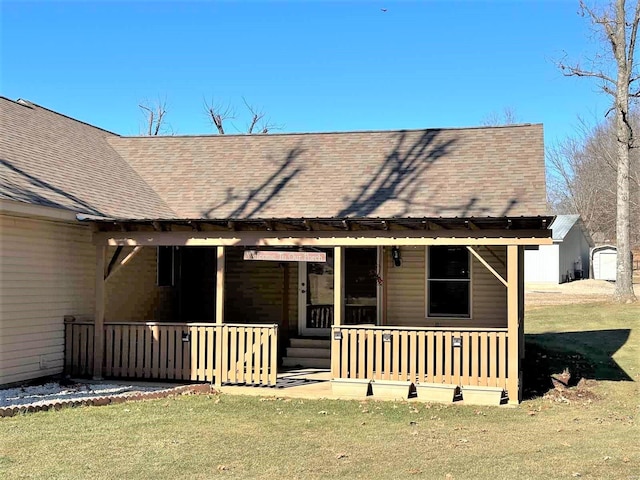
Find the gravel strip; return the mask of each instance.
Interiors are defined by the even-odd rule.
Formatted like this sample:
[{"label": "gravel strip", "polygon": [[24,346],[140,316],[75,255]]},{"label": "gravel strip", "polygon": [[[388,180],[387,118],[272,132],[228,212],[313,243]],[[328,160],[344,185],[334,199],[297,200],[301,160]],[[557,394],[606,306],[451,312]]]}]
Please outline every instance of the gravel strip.
[{"label": "gravel strip", "polygon": [[62,385],[52,382],[41,385],[27,386],[0,390],[0,417],[12,416],[18,414],[80,406],[96,406],[148,399],[154,399],[177,395],[204,393],[216,393],[210,384],[186,385],[174,387],[118,384],[86,383],[74,383],[70,385]]}]

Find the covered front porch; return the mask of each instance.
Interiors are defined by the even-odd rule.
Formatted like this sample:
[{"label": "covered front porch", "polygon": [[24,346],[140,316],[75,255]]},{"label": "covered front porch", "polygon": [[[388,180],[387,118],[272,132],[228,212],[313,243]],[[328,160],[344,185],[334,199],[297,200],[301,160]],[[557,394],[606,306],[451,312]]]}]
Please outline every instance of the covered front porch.
[{"label": "covered front porch", "polygon": [[[263,229],[264,225],[201,223],[187,230],[184,226],[141,223],[118,226],[129,231],[116,231],[111,224],[96,222],[97,272],[106,272],[96,280],[96,313],[94,322],[66,321],[66,373],[99,377],[210,382],[219,385],[249,385],[277,387],[279,372],[289,336],[319,336],[330,341],[329,377],[336,390],[350,383],[367,388],[375,397],[384,384],[407,385],[407,395],[416,395],[414,386],[441,385],[464,390],[479,387],[505,392],[512,404],[521,400],[521,370],[523,323],[523,298],[522,263],[524,247],[549,242],[545,219],[534,217],[525,219],[459,220],[380,221],[344,224],[301,221]],[[189,248],[206,247],[215,254],[215,278],[207,321],[130,321],[105,318],[108,276],[131,260],[107,254],[121,246],[133,251],[166,246]],[[265,302],[281,315],[272,324],[230,313],[231,270],[237,267],[239,247],[245,252],[242,262],[257,261],[246,257],[261,252],[298,252],[287,265],[296,265],[295,270],[283,268],[282,297]],[[367,287],[354,293],[354,273],[363,262],[370,273]],[[450,268],[434,259],[447,253],[451,254]],[[319,251],[327,254],[323,262],[312,262]],[[309,271],[324,288],[311,285]],[[469,258],[461,268],[459,258]],[[256,318],[265,315],[256,307]],[[450,302],[437,301],[449,295]],[[279,256],[278,264],[288,262]]]}]

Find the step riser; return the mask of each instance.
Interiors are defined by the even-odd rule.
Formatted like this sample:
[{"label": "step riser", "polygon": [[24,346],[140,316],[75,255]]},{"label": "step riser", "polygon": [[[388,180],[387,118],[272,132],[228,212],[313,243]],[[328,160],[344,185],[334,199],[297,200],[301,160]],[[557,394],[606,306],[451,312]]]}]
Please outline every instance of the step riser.
[{"label": "step riser", "polygon": [[329,359],[331,355],[330,349],[318,348],[297,348],[287,348],[287,357],[306,358],[324,358]]},{"label": "step riser", "polygon": [[290,346],[293,348],[311,348],[330,349],[330,340],[320,339],[296,338],[290,338]]},{"label": "step riser", "polygon": [[306,358],[288,357],[284,357],[283,360],[283,366],[288,367],[316,368],[329,369],[330,367],[330,359],[320,358]]}]

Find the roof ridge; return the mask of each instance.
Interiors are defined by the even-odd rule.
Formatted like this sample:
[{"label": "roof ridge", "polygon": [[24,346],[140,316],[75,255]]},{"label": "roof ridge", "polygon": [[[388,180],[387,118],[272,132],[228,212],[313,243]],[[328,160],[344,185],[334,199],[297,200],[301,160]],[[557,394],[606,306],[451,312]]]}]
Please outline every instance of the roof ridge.
[{"label": "roof ridge", "polygon": [[506,125],[488,126],[445,127],[420,128],[402,129],[370,129],[360,130],[297,132],[276,132],[265,134],[259,133],[255,134],[241,133],[230,133],[220,134],[216,133],[200,134],[158,135],[157,136],[141,135],[118,135],[122,139],[152,138],[201,138],[224,137],[228,138],[249,137],[266,137],[289,136],[328,135],[370,134],[373,133],[407,133],[431,131],[435,132],[448,131],[473,130],[483,130],[527,127],[536,126],[542,126],[542,123],[519,123]]},{"label": "roof ridge", "polygon": [[18,100],[13,100],[4,96],[0,95],[0,98],[10,102],[24,107],[31,108],[37,107],[38,108],[45,111],[78,123],[92,128],[98,130],[108,133],[115,136],[120,136],[119,134],[78,119],[72,117],[48,108],[44,107],[29,100],[21,98],[16,99]]}]

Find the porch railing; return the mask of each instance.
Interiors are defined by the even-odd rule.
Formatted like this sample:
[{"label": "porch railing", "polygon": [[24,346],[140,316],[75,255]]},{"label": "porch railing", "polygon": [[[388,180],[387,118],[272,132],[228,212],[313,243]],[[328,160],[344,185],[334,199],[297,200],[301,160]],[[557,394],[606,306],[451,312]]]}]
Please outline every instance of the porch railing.
[{"label": "porch railing", "polygon": [[435,328],[338,326],[332,328],[332,378],[383,380],[394,380],[441,383],[465,386],[489,386],[506,388],[507,384],[509,338],[506,329],[461,329]]},{"label": "porch railing", "polygon": [[[277,325],[226,324],[133,322],[119,322],[104,324],[104,350],[103,373],[104,377],[148,379],[203,381],[210,382],[275,386],[277,373],[277,348],[278,336]],[[94,323],[68,322],[65,326],[65,371],[72,375],[91,375],[93,371],[93,347]]]}]

